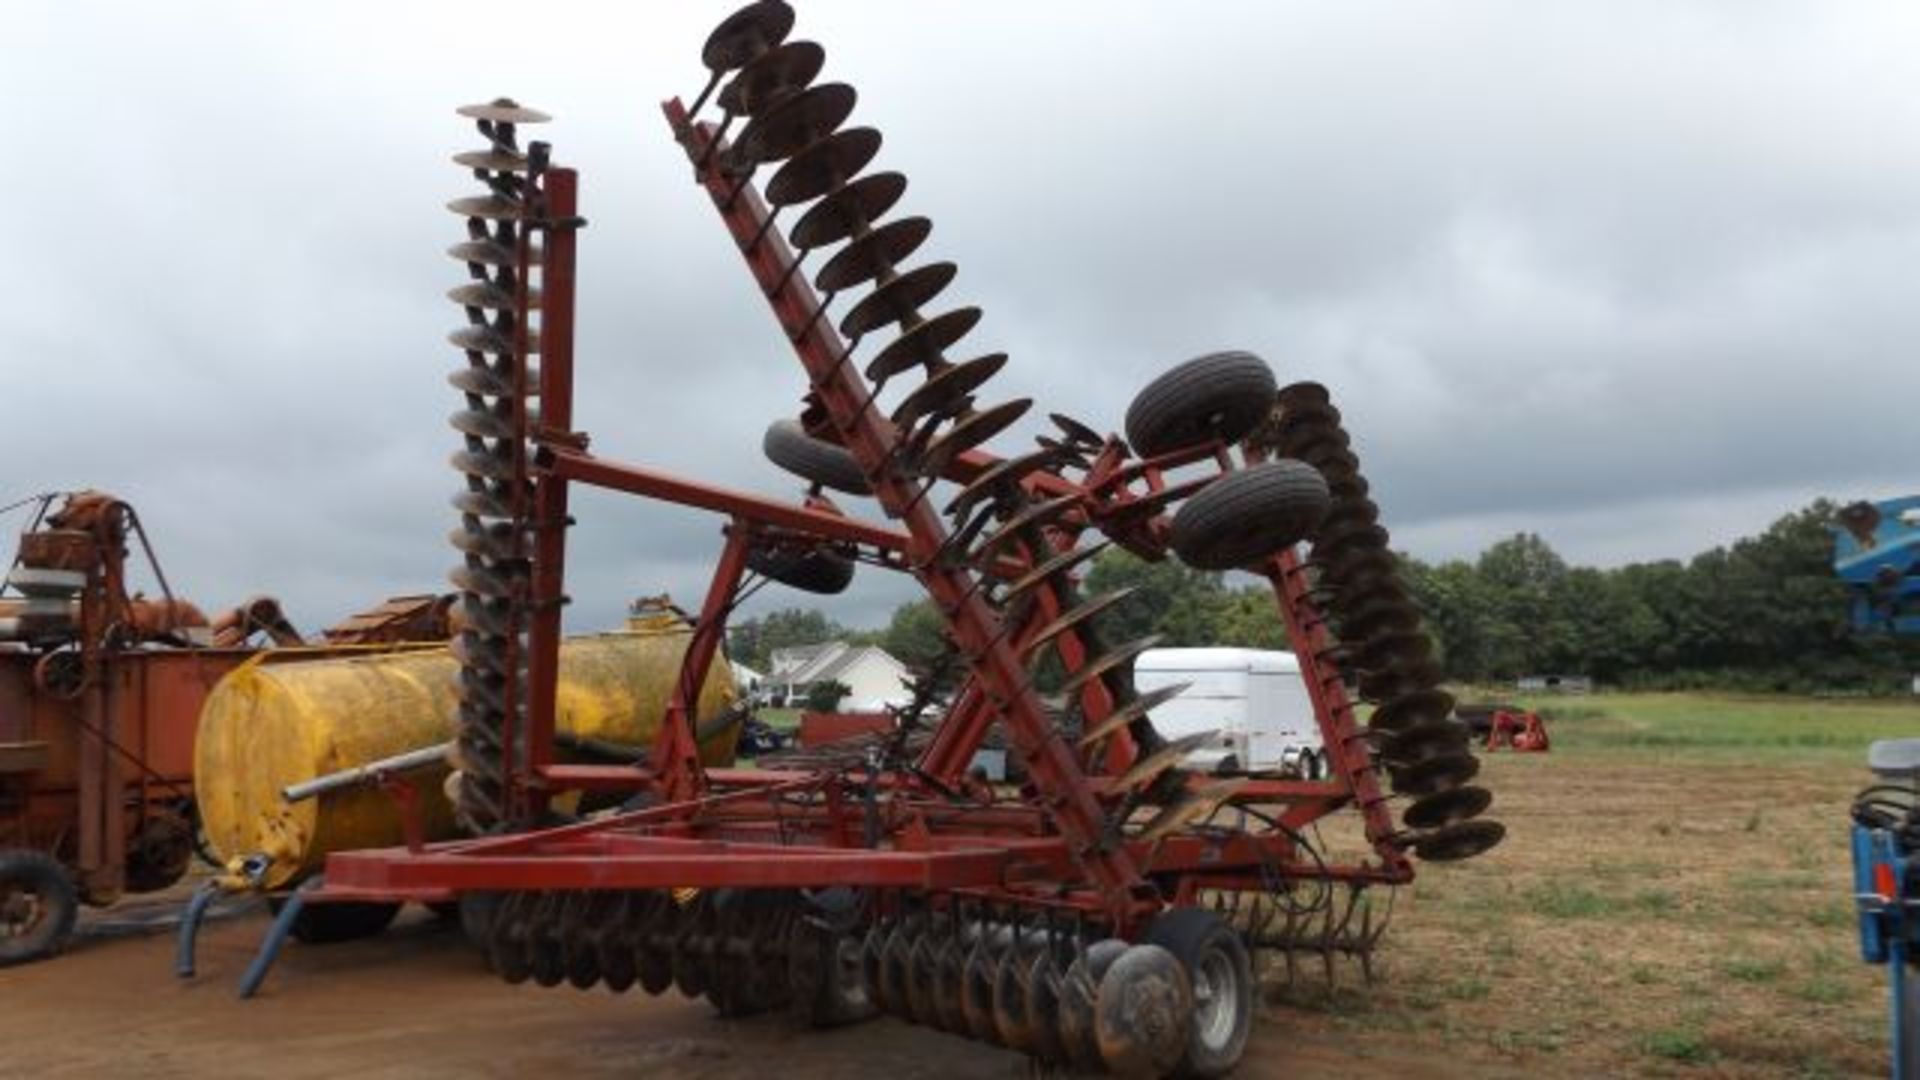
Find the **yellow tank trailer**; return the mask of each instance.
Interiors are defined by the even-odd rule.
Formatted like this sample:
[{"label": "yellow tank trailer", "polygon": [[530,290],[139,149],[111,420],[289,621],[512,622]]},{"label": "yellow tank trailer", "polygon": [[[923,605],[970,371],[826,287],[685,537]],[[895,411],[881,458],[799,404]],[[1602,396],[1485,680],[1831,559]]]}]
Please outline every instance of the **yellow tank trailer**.
[{"label": "yellow tank trailer", "polygon": [[[403,844],[402,822],[393,800],[371,785],[350,786],[290,804],[281,795],[286,787],[447,741],[454,736],[457,664],[444,646],[360,656],[303,658],[298,651],[280,651],[233,670],[215,686],[202,709],[195,759],[196,791],[207,838],[226,862],[262,854],[271,862],[255,886],[280,890],[319,870],[330,851]],[[568,638],[560,649],[557,726],[577,742],[645,747],[658,729],[692,631],[684,620],[634,620],[624,632]],[[703,760],[721,766],[731,762],[740,724],[712,725],[735,701],[731,670],[716,659],[698,700]],[[428,840],[458,835],[442,785],[448,767],[439,763],[407,773],[419,790]]]}]

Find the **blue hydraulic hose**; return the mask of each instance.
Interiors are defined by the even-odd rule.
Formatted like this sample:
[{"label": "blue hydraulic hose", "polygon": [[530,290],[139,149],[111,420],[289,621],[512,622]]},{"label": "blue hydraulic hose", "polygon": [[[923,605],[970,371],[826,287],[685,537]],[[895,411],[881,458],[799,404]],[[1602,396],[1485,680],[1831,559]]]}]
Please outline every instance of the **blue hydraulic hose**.
[{"label": "blue hydraulic hose", "polygon": [[323,879],[315,877],[293,892],[279,912],[254,959],[241,979],[238,995],[242,1000],[249,999],[255,994],[274,964],[282,947],[302,909],[308,893],[322,886]]},{"label": "blue hydraulic hose", "polygon": [[192,978],[195,973],[195,948],[198,928],[204,917],[206,911],[221,890],[217,881],[209,880],[201,885],[195,892],[186,907],[180,925],[177,942],[176,976],[183,979]]}]

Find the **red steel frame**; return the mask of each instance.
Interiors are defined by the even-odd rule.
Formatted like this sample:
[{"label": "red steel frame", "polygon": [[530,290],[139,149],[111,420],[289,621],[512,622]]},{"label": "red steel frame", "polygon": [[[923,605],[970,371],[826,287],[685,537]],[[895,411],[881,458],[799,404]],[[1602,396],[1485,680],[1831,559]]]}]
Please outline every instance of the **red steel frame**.
[{"label": "red steel frame", "polygon": [[[537,448],[526,758],[507,762],[509,805],[525,809],[570,788],[650,793],[656,805],[568,826],[408,848],[333,854],[318,899],[443,898],[468,890],[851,886],[910,889],[1077,909],[1129,931],[1167,902],[1185,902],[1200,888],[1261,888],[1274,875],[1395,884],[1412,878],[1332,652],[1333,641],[1308,593],[1305,569],[1290,550],[1264,567],[1299,660],[1334,773],[1329,781],[1249,780],[1231,802],[1272,807],[1284,828],[1256,835],[1185,832],[1151,843],[1120,837],[1106,823],[1111,777],[1133,754],[1125,740],[1102,762],[1085,762],[1050,729],[1017,645],[1060,611],[1049,593],[1024,626],[1005,627],[971,575],[935,558],[947,533],[925,490],[883,468],[869,474],[880,505],[906,528],[860,522],[818,497],[798,506],[596,457],[571,427],[576,173],[556,167],[541,175],[535,228],[545,232],[541,269],[541,426],[531,434]],[[716,655],[754,543],[767,541],[852,546],[869,562],[914,573],[949,619],[956,646],[970,659],[970,676],[914,770],[873,775],[859,767],[839,774],[702,768],[692,735],[698,692]],[[729,517],[726,538],[660,733],[643,764],[622,766],[557,764],[553,737],[568,488],[574,482],[703,509]],[[707,167],[699,175],[806,370],[832,433],[864,463],[885,457],[895,434],[858,373],[755,190]],[[1213,444],[1135,462],[1111,439],[1081,484],[1041,471],[1023,481],[1035,497],[1078,496],[1082,503],[1066,529],[1098,528],[1135,551],[1163,558],[1168,527],[1163,508],[1214,477],[1169,483],[1169,471],[1212,462],[1224,471],[1236,467],[1229,448]],[[952,796],[982,740],[1000,722],[1032,774],[1029,797],[1007,804],[958,803]],[[1361,813],[1374,857],[1349,864],[1309,864],[1297,850],[1298,830],[1352,802]],[[711,128],[691,125],[677,99],[663,108],[694,162],[710,161]],[[963,483],[998,462],[982,451],[956,457],[943,478]],[[1079,702],[1090,726],[1111,713],[1111,696],[1093,679]],[[1082,642],[1067,634],[1058,646],[1068,672],[1087,661]]]}]

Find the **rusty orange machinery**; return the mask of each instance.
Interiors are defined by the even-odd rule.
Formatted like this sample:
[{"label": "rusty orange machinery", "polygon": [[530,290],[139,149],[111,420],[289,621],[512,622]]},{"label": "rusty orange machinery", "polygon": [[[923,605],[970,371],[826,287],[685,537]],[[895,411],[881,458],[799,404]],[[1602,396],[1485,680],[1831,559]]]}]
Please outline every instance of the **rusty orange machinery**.
[{"label": "rusty orange machinery", "polygon": [[[204,703],[220,680],[261,653],[250,643],[262,637],[276,646],[302,646],[303,639],[271,597],[257,597],[212,618],[172,594],[134,508],[109,494],[86,491],[42,496],[0,588],[0,966],[59,952],[72,933],[80,904],[109,905],[125,894],[162,890],[182,878],[194,854],[197,819],[193,782],[196,736]],[[327,632],[325,648],[298,650],[303,657],[326,656],[339,645],[447,636],[444,597],[398,597]],[[130,593],[126,575],[131,547],[137,542],[164,596],[157,600]]]}]

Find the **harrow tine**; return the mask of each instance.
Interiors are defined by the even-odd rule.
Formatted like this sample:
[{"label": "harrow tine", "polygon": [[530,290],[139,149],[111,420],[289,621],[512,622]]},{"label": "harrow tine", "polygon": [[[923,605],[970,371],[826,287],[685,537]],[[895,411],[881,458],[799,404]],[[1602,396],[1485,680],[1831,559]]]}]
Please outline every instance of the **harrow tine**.
[{"label": "harrow tine", "polygon": [[1188,734],[1172,740],[1138,760],[1113,782],[1117,789],[1134,792],[1143,790],[1182,761],[1190,754],[1218,737],[1218,730],[1207,730]]},{"label": "harrow tine", "polygon": [[1042,648],[1062,634],[1084,624],[1138,591],[1138,586],[1128,586],[1102,595],[1087,601],[1055,618],[1025,643],[1022,648],[1023,656],[1030,661],[1037,655]]},{"label": "harrow tine", "polygon": [[1091,544],[1056,554],[1011,583],[1004,592],[1004,598],[1010,600],[1024,595],[1040,585],[1092,559],[1112,545],[1110,541],[1104,539]]},{"label": "harrow tine", "polygon": [[1075,507],[1082,499],[1077,492],[1043,502],[1033,502],[1028,504],[972,550],[972,559],[978,566],[991,561],[1014,540],[1025,539],[1029,530],[1056,520]]},{"label": "harrow tine", "polygon": [[1073,700],[1086,685],[1133,661],[1142,653],[1157,646],[1165,637],[1159,634],[1151,634],[1108,650],[1095,659],[1087,662],[1064,681],[1057,692],[1068,700]]},{"label": "harrow tine", "polygon": [[1147,716],[1151,710],[1171,700],[1192,686],[1191,682],[1172,684],[1141,694],[1132,701],[1114,711],[1091,730],[1084,732],[1078,744],[1084,748],[1093,747],[1118,731]]}]

